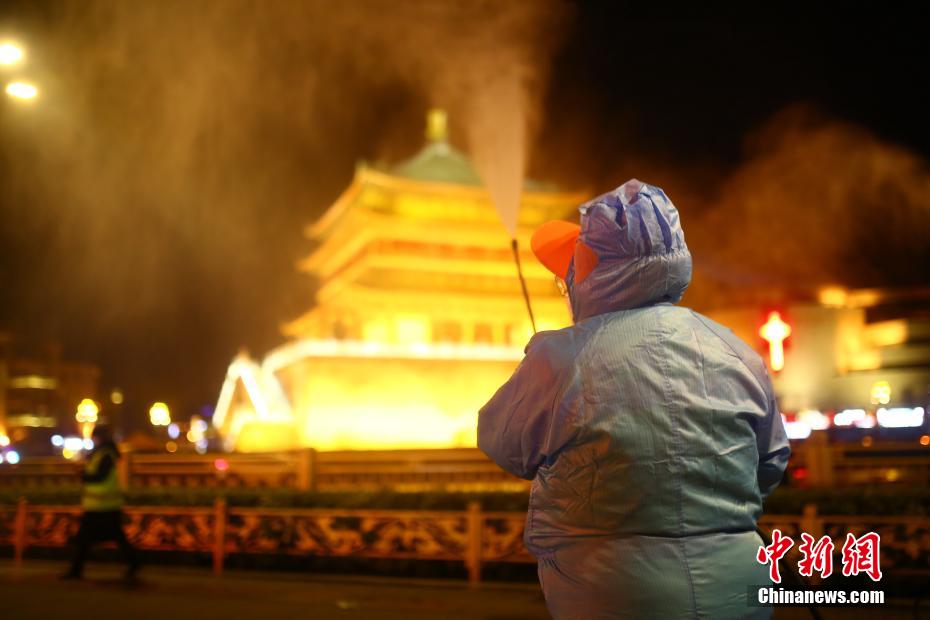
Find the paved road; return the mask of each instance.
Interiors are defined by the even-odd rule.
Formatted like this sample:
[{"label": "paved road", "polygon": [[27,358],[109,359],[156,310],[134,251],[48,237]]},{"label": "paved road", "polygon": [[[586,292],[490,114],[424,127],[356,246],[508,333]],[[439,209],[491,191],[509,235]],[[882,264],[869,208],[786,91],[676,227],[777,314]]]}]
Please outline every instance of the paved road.
[{"label": "paved road", "polygon": [[[18,570],[7,559],[0,562],[0,618],[14,620],[94,619],[171,620],[274,620],[279,619],[346,620],[378,619],[389,620],[541,620],[549,618],[538,586],[522,584],[484,584],[474,589],[459,581],[426,580],[289,573],[228,571],[219,579],[206,570],[194,568],[146,567],[141,583],[130,586],[120,580],[119,566],[104,564],[91,565],[83,582],[59,582],[56,576],[66,568],[63,563],[29,560]],[[868,620],[913,618],[912,610],[904,604],[867,608],[830,608],[821,610],[824,620],[864,618]],[[804,608],[779,608],[775,620],[805,620],[810,616]],[[930,619],[930,607],[924,606],[920,617]]]},{"label": "paved road", "polygon": [[59,582],[56,576],[66,568],[62,563],[28,560],[19,571],[8,561],[0,561],[0,618],[46,620],[74,618],[153,620],[213,620],[337,619],[436,620],[543,620],[549,618],[538,586],[521,584],[491,585],[470,588],[462,582],[400,578],[341,577],[313,574],[228,571],[219,579],[204,569],[157,567],[146,567],[138,585],[131,586],[121,582],[119,566],[102,564],[88,566],[87,580]]}]

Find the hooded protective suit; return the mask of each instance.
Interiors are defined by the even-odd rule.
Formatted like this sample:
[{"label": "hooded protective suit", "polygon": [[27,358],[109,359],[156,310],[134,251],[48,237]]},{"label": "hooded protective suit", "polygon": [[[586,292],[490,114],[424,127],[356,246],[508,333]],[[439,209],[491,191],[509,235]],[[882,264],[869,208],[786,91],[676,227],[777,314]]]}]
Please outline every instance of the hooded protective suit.
[{"label": "hooded protective suit", "polygon": [[575,323],[571,328],[538,333],[528,344],[525,357],[512,377],[479,412],[478,446],[504,470],[533,481],[525,530],[525,545],[538,559],[540,580],[550,613],[558,620],[616,618],[720,618],[769,617],[772,609],[747,606],[747,586],[770,584],[767,567],[754,560],[762,541],[754,531],[763,500],[780,481],[791,451],[761,357],[727,329],[690,309],[676,306],[691,279],[691,261],[676,210],[661,189],[634,180],[581,206],[580,240],[596,252],[597,264],[581,283],[574,283],[574,265],[566,276]]}]

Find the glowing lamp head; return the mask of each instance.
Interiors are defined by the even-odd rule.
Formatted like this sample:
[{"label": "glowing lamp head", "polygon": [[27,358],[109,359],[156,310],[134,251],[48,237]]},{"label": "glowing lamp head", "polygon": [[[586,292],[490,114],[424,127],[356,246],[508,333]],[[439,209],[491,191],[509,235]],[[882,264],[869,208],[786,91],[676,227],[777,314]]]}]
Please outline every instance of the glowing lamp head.
[{"label": "glowing lamp head", "polygon": [[156,402],[149,409],[150,423],[154,426],[169,426],[171,422],[170,412],[166,404],[162,402]]},{"label": "glowing lamp head", "polygon": [[99,409],[95,402],[91,399],[85,397],[79,404],[77,408],[76,419],[79,423],[86,424],[92,424],[97,422],[98,418]]},{"label": "glowing lamp head", "polygon": [[890,385],[888,381],[881,380],[874,383],[870,391],[870,399],[872,404],[886,405],[890,403],[892,393]]},{"label": "glowing lamp head", "polygon": [[5,92],[11,97],[21,100],[30,100],[36,98],[38,95],[38,88],[32,84],[25,82],[11,82],[6,87]]},{"label": "glowing lamp head", "polygon": [[22,48],[15,44],[10,42],[5,42],[0,45],[0,65],[13,65],[18,63],[23,59],[24,55]]}]

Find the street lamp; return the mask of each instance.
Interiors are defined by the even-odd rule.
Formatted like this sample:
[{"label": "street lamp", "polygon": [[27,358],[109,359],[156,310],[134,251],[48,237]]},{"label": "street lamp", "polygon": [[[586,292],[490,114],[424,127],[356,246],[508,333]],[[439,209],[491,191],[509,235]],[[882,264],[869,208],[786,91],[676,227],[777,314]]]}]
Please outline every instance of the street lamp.
[{"label": "street lamp", "polygon": [[92,399],[86,398],[79,403],[75,417],[80,426],[84,439],[89,439],[98,420],[99,409],[96,403]]},{"label": "street lamp", "polygon": [[37,87],[30,83],[21,81],[15,81],[17,82],[12,82],[7,85],[5,91],[8,95],[16,99],[25,100],[30,100],[36,98],[38,95],[38,91]]},{"label": "street lamp", "polygon": [[91,399],[85,397],[79,404],[77,408],[76,419],[78,423],[96,423],[98,418],[99,409],[95,402]]},{"label": "street lamp", "polygon": [[5,42],[0,45],[0,65],[5,65],[10,66],[16,64],[22,60],[24,56],[23,50],[17,45],[11,42]]},{"label": "street lamp", "polygon": [[153,426],[169,426],[171,422],[170,413],[166,404],[162,402],[156,402],[151,407],[149,411],[150,421]]}]

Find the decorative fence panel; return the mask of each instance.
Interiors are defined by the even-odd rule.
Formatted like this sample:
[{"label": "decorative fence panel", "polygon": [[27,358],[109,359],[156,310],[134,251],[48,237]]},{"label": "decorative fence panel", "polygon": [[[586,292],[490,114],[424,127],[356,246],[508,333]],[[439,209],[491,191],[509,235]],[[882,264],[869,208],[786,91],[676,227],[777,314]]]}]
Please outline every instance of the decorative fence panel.
[{"label": "decorative fence panel", "polygon": [[[930,570],[930,518],[924,517],[905,518],[901,517],[844,517],[828,516],[823,518],[823,531],[833,539],[837,549],[841,548],[847,533],[852,533],[858,537],[867,532],[877,532],[881,538],[881,560],[883,570],[908,569],[917,569]],[[930,588],[930,575],[928,575],[928,588]]]},{"label": "decorative fence panel", "polygon": [[[141,549],[149,550],[211,553],[215,572],[222,573],[225,557],[231,554],[344,557],[463,561],[472,582],[480,581],[482,563],[531,563],[535,561],[523,545],[524,512],[482,512],[479,505],[472,502],[466,511],[228,508],[221,498],[213,507],[127,507],[126,535]],[[930,571],[930,517],[829,516],[818,515],[815,506],[806,506],[803,515],[765,515],[759,525],[769,532],[775,527],[798,542],[803,531],[817,537],[830,535],[839,550],[848,532],[858,536],[871,530],[880,534],[882,570],[900,569]],[[15,561],[20,562],[27,547],[64,547],[77,530],[81,511],[79,507],[29,505],[22,500],[15,506],[0,506],[0,545],[13,546]],[[797,544],[787,557],[797,559]]]},{"label": "decorative fence panel", "polygon": [[14,541],[15,522],[17,511],[16,506],[6,506],[0,505],[0,545],[4,546],[9,545],[13,545]]},{"label": "decorative fence panel", "polygon": [[535,563],[535,559],[526,549],[523,543],[524,524],[526,518],[524,513],[503,512],[492,512],[482,514],[482,521],[481,556],[483,561],[492,562],[524,562]]},{"label": "decorative fence panel", "polygon": [[191,552],[211,552],[213,548],[216,524],[214,511],[209,508],[178,508],[135,507],[126,509],[127,516],[126,535],[140,549]]},{"label": "decorative fence panel", "polygon": [[228,514],[225,549],[229,553],[274,553],[306,555],[459,560],[463,558],[468,543],[467,518],[462,512],[339,510],[311,509],[303,510],[230,509]]},{"label": "decorative fence panel", "polygon": [[28,547],[32,546],[41,547],[58,547],[67,545],[69,541],[77,532],[81,511],[79,507],[69,506],[27,506],[24,513],[25,527],[23,534],[23,546]]}]

